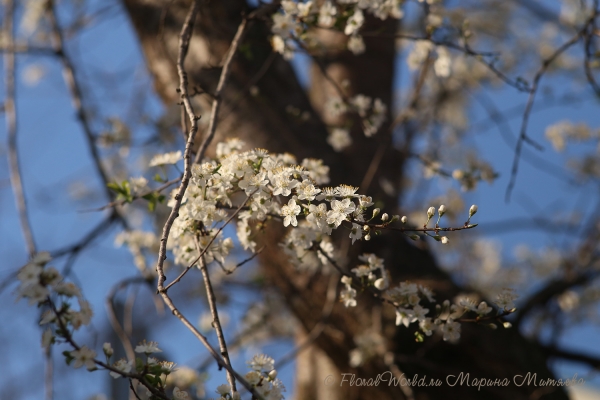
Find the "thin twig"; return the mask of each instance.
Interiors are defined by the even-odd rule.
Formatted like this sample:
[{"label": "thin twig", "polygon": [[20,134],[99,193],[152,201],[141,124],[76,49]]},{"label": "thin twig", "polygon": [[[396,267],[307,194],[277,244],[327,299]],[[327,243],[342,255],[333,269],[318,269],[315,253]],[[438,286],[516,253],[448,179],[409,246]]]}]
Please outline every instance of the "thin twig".
[{"label": "thin twig", "polygon": [[[587,80],[590,85],[595,92],[597,96],[600,96],[600,86],[596,80],[593,74],[591,66],[591,59],[593,55],[592,46],[593,42],[594,32],[596,29],[595,19],[588,27],[587,31],[584,37],[584,68]],[[598,1],[596,0],[594,3],[594,8],[598,9]]]},{"label": "thin twig", "polygon": [[[200,270],[202,274],[205,286],[206,294],[212,318],[212,325],[215,331],[219,345],[220,353],[226,363],[231,366],[231,361],[227,350],[227,346],[220,321],[216,303],[216,298],[205,261],[203,256],[199,259],[200,265]],[[227,380],[231,388],[231,392],[232,398],[237,390],[236,385],[235,378],[231,372],[227,370]],[[199,241],[196,235],[195,240],[196,247],[198,252],[202,251]]]},{"label": "thin twig", "polygon": [[235,54],[245,33],[245,29],[247,25],[248,19],[244,17],[232,41],[224,62],[223,67],[215,93],[212,105],[212,109],[209,121],[209,124],[206,135],[194,159],[194,163],[200,162],[204,156],[207,148],[212,141],[216,130],[218,113],[222,100],[222,94],[226,83],[229,76],[232,63]]},{"label": "thin twig", "polygon": [[[474,59],[482,64],[501,80],[507,84],[522,92],[529,92],[530,88],[526,83],[520,80],[516,80],[511,78],[498,69],[495,65],[496,58],[500,55],[496,52],[486,52],[474,50],[467,45],[465,40],[465,46],[462,46],[453,42],[436,40],[430,37],[424,36],[416,36],[403,33],[389,34],[385,34],[374,32],[361,33],[361,36],[368,37],[373,37],[393,39],[402,39],[414,41],[426,41],[438,46],[444,46],[462,52],[466,55],[473,57]],[[494,57],[491,61],[486,60],[486,57]]]},{"label": "thin twig", "polygon": [[[15,99],[16,94],[15,75],[16,64],[14,52],[9,51],[4,54],[5,68],[5,75],[6,97],[4,104],[6,116],[6,120],[8,143],[8,152],[10,176],[20,223],[29,256],[32,257],[36,254],[36,247],[30,222],[27,209],[27,205],[24,193],[17,147],[17,133],[18,129]],[[15,7],[14,0],[10,0],[6,2],[4,24],[4,34],[7,47],[10,48],[14,47],[14,40],[13,23],[15,11]]]},{"label": "thin twig", "polygon": [[[27,44],[17,43],[11,43],[13,44],[5,43],[0,47],[0,53],[21,53],[25,54],[46,55],[55,56],[56,54],[55,50],[51,48],[43,47],[31,46]],[[8,10],[8,6],[6,9]]]},{"label": "thin twig", "polygon": [[195,19],[199,8],[199,0],[194,0],[191,5],[190,10],[186,18],[180,35],[177,68],[180,80],[179,91],[181,95],[182,101],[191,124],[190,131],[188,135],[184,155],[184,173],[179,188],[175,197],[175,203],[167,220],[164,226],[160,243],[159,254],[156,268],[158,275],[158,281],[157,288],[159,293],[166,293],[163,285],[166,278],[163,269],[163,265],[166,258],[166,248],[169,234],[172,224],[178,215],[182,200],[190,180],[191,174],[191,154],[195,135],[198,128],[198,119],[200,118],[195,115],[188,91],[188,80],[187,73],[184,68],[184,63],[187,53]]},{"label": "thin twig", "polygon": [[125,351],[128,361],[135,361],[135,356],[134,349],[127,334],[120,323],[115,312],[114,305],[114,299],[118,291],[132,284],[147,283],[147,280],[139,276],[126,279],[113,286],[106,298],[105,303],[108,315],[109,321],[114,331],[121,342]]},{"label": "thin twig", "polygon": [[[87,140],[88,150],[93,158],[96,171],[100,177],[103,185],[106,196],[111,200],[114,196],[108,186],[109,180],[107,173],[102,165],[101,158],[97,147],[95,143],[95,137],[88,115],[83,106],[83,97],[81,87],[76,75],[74,64],[66,52],[62,31],[58,23],[55,10],[54,0],[48,0],[46,4],[47,10],[46,14],[50,23],[52,40],[54,49],[61,62],[63,69],[63,76],[71,97],[72,103]],[[119,213],[119,218],[123,218]]]},{"label": "thin twig", "polygon": [[549,57],[544,60],[535,75],[533,81],[526,105],[523,115],[520,132],[515,148],[515,152],[511,172],[510,180],[506,191],[505,200],[509,201],[515,185],[520,161],[523,143],[527,142],[532,143],[531,139],[527,135],[527,129],[530,115],[533,107],[535,96],[539,87],[539,82],[551,64],[564,52],[581,39],[586,33],[588,29],[600,12],[599,10],[595,10],[593,14],[588,19],[583,28],[578,31],[573,37],[562,45]]},{"label": "thin twig", "polygon": [[262,253],[262,252],[266,247],[267,246],[263,246],[260,248],[249,257],[243,260],[234,266],[234,268],[229,270],[224,270],[224,272],[228,275],[232,274],[236,269],[251,261],[252,260]]},{"label": "thin twig", "polygon": [[100,211],[118,206],[120,206],[133,201],[144,197],[150,194],[157,194],[176,183],[180,182],[182,178],[176,178],[166,182],[157,188],[155,189],[149,190],[145,192],[131,197],[131,201],[124,200],[126,199],[111,202],[103,206],[98,208],[81,210],[80,212],[93,212]]},{"label": "thin twig", "polygon": [[53,400],[53,394],[54,390],[53,389],[54,385],[53,379],[54,373],[52,351],[52,347],[48,346],[44,353],[45,359],[44,383],[45,389],[45,400]]},{"label": "thin twig", "polygon": [[79,252],[83,250],[95,239],[103,232],[111,226],[118,218],[116,214],[113,211],[108,217],[103,220],[94,228],[78,241],[78,242],[51,252],[52,258],[55,259],[75,252],[75,253]]},{"label": "thin twig", "polygon": [[137,400],[141,400],[141,399],[138,395],[134,388],[131,377],[128,379],[130,388],[134,395]]}]

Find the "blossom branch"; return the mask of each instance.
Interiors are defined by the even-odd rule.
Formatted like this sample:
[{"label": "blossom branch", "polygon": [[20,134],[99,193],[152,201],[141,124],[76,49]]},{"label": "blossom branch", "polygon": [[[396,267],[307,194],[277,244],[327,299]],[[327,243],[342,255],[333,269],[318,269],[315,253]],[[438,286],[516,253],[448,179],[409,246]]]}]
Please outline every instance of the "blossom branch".
[{"label": "blossom branch", "polygon": [[[195,114],[189,97],[187,72],[185,71],[184,64],[193,30],[194,21],[199,9],[199,0],[194,0],[191,5],[180,34],[179,47],[177,62],[177,69],[180,80],[179,91],[191,125],[186,144],[184,155],[184,171],[180,186],[175,197],[175,203],[164,226],[160,244],[157,266],[158,279],[157,290],[171,311],[192,333],[204,346],[216,360],[218,364],[234,376],[257,398],[262,398],[247,381],[242,378],[218,353],[210,344],[205,336],[200,333],[196,328],[177,308],[165,289],[164,282],[166,278],[163,267],[166,256],[166,247],[171,226],[178,215],[182,200],[190,180],[191,174],[191,154],[195,135],[198,128],[198,118]],[[210,134],[204,141],[202,148],[206,148],[211,139]],[[221,76],[229,70],[227,62]],[[234,53],[230,52],[229,65]],[[225,79],[220,81],[221,91]],[[244,29],[237,31],[241,34]],[[196,155],[201,154],[203,149]],[[245,27],[245,22],[241,25]]]},{"label": "blossom branch", "polygon": [[[104,362],[94,359],[93,362],[97,365],[102,367],[107,370],[117,373],[122,376],[128,378],[132,378],[138,380],[154,395],[165,400],[170,400],[167,395],[148,382],[143,373],[130,373],[122,371]],[[62,312],[58,310],[55,304],[49,296],[46,300],[55,316],[56,316],[57,323],[62,336],[71,347],[77,351],[83,348],[77,344],[73,338],[72,335],[63,321],[61,317]]]},{"label": "blossom branch", "polygon": [[245,206],[248,201],[251,197],[256,191],[249,195],[229,218],[216,232],[203,250],[200,249],[198,250],[199,254],[186,268],[181,274],[164,288],[164,292],[167,292],[169,288],[180,281],[185,275],[204,255],[208,250],[214,241],[223,230],[235,217]]}]

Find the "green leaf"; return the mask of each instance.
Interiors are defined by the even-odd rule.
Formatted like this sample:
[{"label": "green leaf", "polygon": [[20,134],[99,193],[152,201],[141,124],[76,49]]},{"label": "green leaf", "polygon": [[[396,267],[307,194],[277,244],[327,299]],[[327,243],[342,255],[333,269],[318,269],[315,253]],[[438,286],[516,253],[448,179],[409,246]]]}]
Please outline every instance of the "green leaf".
[{"label": "green leaf", "polygon": [[153,178],[154,181],[161,183],[165,182],[165,181],[161,176],[161,175],[157,173]]},{"label": "green leaf", "polygon": [[107,184],[107,187],[119,193],[120,193],[121,188],[120,187],[117,183],[112,183],[112,182]]},{"label": "green leaf", "polygon": [[69,365],[74,359],[71,355],[71,353],[70,352],[65,350],[62,353],[65,357],[66,364]]}]

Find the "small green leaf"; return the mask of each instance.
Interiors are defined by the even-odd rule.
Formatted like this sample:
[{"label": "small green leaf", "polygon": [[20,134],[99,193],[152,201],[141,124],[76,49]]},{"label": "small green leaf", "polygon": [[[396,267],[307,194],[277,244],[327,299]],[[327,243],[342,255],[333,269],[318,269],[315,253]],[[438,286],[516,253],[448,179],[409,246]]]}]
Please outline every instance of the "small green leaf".
[{"label": "small green leaf", "polygon": [[65,357],[66,364],[68,365],[72,362],[74,358],[72,357],[70,352],[65,350],[62,353]]},{"label": "small green leaf", "polygon": [[165,182],[163,178],[157,173],[153,178],[154,181],[161,183]]}]

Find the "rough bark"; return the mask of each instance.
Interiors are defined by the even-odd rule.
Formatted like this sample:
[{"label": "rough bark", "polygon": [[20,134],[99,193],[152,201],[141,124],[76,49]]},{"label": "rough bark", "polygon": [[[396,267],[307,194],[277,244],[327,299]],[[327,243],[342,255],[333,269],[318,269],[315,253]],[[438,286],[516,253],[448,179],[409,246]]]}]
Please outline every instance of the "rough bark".
[{"label": "rough bark", "polygon": [[[471,378],[507,378],[537,371],[539,378],[552,376],[537,345],[528,342],[515,330],[492,330],[464,323],[460,344],[454,345],[432,338],[423,344],[415,343],[413,330],[395,327],[393,310],[362,294],[357,309],[349,310],[338,303],[328,321],[328,326],[309,349],[299,355],[296,393],[298,399],[399,399],[407,397],[402,388],[382,385],[368,388],[325,386],[322,380],[329,374],[339,377],[341,373],[356,373],[357,377],[370,378],[391,368],[380,358],[354,370],[348,364],[348,352],[355,347],[352,337],[373,325],[373,310],[380,309],[384,320],[382,330],[397,367],[409,377],[415,374],[440,379],[445,383],[440,387],[412,387],[416,399],[460,398],[465,399],[528,399],[538,388],[531,386],[489,387],[447,386],[445,379],[448,374],[470,373]],[[273,152],[292,152],[300,160],[305,157],[320,158],[331,167],[332,184],[346,183],[359,186],[378,149],[383,149],[382,161],[367,191],[387,210],[395,210],[400,195],[404,161],[403,154],[392,146],[392,135],[384,128],[378,136],[368,139],[357,129],[352,130],[354,145],[342,153],[335,153],[326,142],[327,130],[322,117],[325,94],[333,90],[317,66],[313,66],[311,88],[307,92],[298,81],[292,67],[279,56],[272,56],[266,21],[254,21],[250,26],[226,89],[215,142],[224,137],[238,136],[253,146],[266,148]],[[123,0],[139,39],[158,92],[167,106],[178,102],[175,61],[178,34],[190,1],[144,0]],[[186,65],[191,83],[209,94],[215,87],[223,59],[243,14],[250,11],[245,2],[240,0],[204,1],[197,21]],[[320,32],[319,37],[330,51],[317,59],[337,82],[349,80],[351,92],[380,98],[388,105],[392,104],[395,51],[393,40],[367,39],[367,52],[357,58],[344,50],[336,50],[345,38],[328,32]],[[345,248],[350,256],[371,251],[383,257],[395,283],[407,280],[417,281],[429,286],[437,293],[437,299],[451,298],[461,290],[438,265],[426,247],[413,245],[397,234],[385,234],[370,241]],[[276,286],[305,331],[301,337],[319,323],[327,289],[327,279],[300,273],[290,266],[276,246],[271,246],[260,261],[269,283]],[[379,22],[369,21],[371,28],[391,32],[395,29],[394,21]],[[538,397],[546,399],[562,399],[567,397],[559,387]],[[283,229],[275,227],[267,233],[266,243],[277,243]],[[202,95],[194,98],[202,108],[201,115],[207,115],[210,96]],[[300,119],[288,111],[290,106],[309,114],[309,119]],[[254,80],[259,95],[250,97],[247,85]],[[382,179],[394,184],[395,193],[382,189]]]}]

